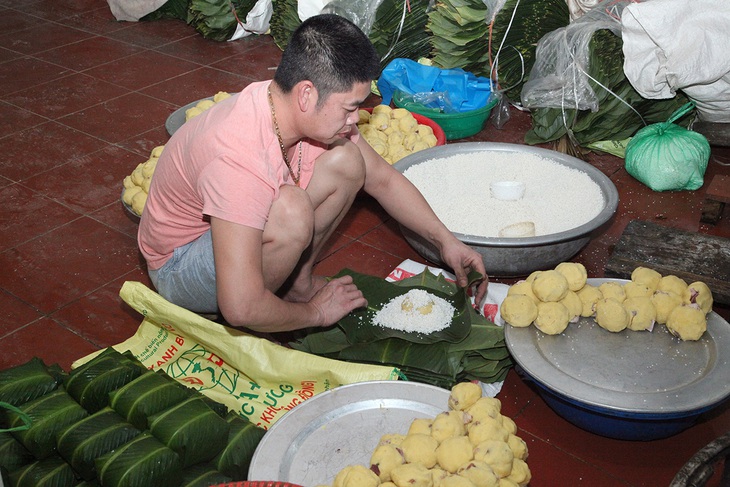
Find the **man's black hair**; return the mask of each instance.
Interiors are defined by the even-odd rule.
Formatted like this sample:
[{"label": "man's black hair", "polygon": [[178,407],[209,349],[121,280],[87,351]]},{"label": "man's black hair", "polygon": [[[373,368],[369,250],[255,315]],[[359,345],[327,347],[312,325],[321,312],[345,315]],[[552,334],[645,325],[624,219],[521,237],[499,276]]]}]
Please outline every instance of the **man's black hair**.
[{"label": "man's black hair", "polygon": [[311,17],[303,22],[294,32],[283,54],[273,80],[284,93],[289,93],[298,82],[305,80],[311,81],[319,93],[318,105],[324,102],[330,94],[348,92],[355,83],[370,82],[378,77],[381,70],[379,57],[371,42],[361,29],[347,19],[335,14],[322,14]]}]

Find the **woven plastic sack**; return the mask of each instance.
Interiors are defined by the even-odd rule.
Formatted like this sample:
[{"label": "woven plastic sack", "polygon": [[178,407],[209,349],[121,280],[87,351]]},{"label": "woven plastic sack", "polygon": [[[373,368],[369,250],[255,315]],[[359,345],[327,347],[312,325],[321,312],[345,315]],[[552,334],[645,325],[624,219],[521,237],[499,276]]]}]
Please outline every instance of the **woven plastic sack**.
[{"label": "woven plastic sack", "polygon": [[[134,336],[112,348],[121,351],[129,350],[151,370],[161,369],[180,382],[227,406],[231,410],[245,417],[261,428],[267,429],[289,410],[317,394],[344,384],[378,380],[398,380],[399,372],[396,368],[344,362],[320,357],[283,347],[272,342],[211,321],[169,302],[139,282],[125,282],[120,292],[122,299],[145,317]],[[80,359],[71,365],[74,368],[93,358],[99,352]]]},{"label": "woven plastic sack", "polygon": [[640,129],[627,144],[625,155],[625,168],[629,174],[655,191],[688,190],[695,190],[703,186],[703,179],[709,160],[711,148],[708,140],[701,134],[687,129],[673,123],[694,108],[694,103],[688,103],[676,111],[667,122],[653,124]]}]

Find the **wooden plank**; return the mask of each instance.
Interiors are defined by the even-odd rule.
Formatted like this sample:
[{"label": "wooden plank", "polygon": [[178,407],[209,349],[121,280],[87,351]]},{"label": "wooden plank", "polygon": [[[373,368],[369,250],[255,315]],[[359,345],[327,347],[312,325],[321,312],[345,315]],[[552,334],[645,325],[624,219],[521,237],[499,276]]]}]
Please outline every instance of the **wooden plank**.
[{"label": "wooden plank", "polygon": [[633,270],[640,266],[652,268],[664,275],[675,275],[682,278],[689,283],[695,281],[704,281],[710,288],[717,303],[730,304],[730,239],[681,230],[646,221],[634,220],[627,225],[605,267],[605,276],[629,279]]},{"label": "wooden plank", "polygon": [[730,146],[730,123],[706,122],[697,121],[693,123],[691,129],[705,136],[711,145],[722,146]]},{"label": "wooden plank", "polygon": [[730,203],[730,175],[715,175],[712,180],[706,191],[705,198],[708,199],[724,203]]}]

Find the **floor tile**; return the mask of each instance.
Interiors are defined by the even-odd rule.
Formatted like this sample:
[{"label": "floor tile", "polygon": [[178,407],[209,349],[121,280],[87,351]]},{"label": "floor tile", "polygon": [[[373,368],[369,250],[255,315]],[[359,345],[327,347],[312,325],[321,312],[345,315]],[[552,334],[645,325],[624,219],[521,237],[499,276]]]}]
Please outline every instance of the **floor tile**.
[{"label": "floor tile", "polygon": [[[44,22],[40,21],[40,25],[0,36],[0,46],[23,54],[35,54],[68,44],[72,44],[92,36],[92,34],[51,22]],[[53,57],[48,61],[53,62]]]},{"label": "floor tile", "polygon": [[49,313],[90,292],[137,267],[138,251],[135,240],[92,219],[82,217],[64,226],[55,229],[39,237],[0,254],[0,265],[5,271],[0,277],[0,288],[4,289],[45,313]]},{"label": "floor tile", "polygon": [[[162,19],[154,21],[141,21],[137,22],[123,21],[118,23],[125,26],[125,29],[109,33],[109,37],[115,39],[143,47],[149,49],[154,49],[167,44],[189,37],[199,36],[195,30],[182,20],[172,19]],[[174,49],[169,51],[173,55],[177,55]]]},{"label": "floor tile", "polygon": [[4,229],[0,234],[0,252],[14,247],[45,233],[50,229],[63,225],[80,216],[68,208],[36,192],[21,184],[16,183],[0,189],[0,198],[4,203],[4,210],[0,215],[0,227]]},{"label": "floor tile", "polygon": [[57,118],[123,95],[130,92],[121,87],[84,74],[71,74],[71,75],[24,90],[16,92],[6,97],[4,101],[51,119]]},{"label": "floor tile", "polygon": [[276,45],[268,43],[259,48],[251,49],[241,54],[236,55],[211,65],[213,67],[236,74],[244,75],[256,80],[265,80],[272,79],[276,68],[281,58],[282,52]]},{"label": "floor tile", "polygon": [[123,29],[130,27],[131,23],[117,21],[112,14],[107,5],[100,3],[101,7],[96,9],[80,13],[67,17],[63,21],[64,25],[95,34],[110,34]]},{"label": "floor tile", "polygon": [[519,417],[523,410],[537,395],[526,385],[512,367],[507,375],[500,391],[496,397],[501,401],[502,409],[502,413],[515,420],[519,427],[521,422]]},{"label": "floor tile", "polygon": [[58,364],[64,371],[70,371],[72,363],[78,359],[98,350],[98,348],[75,333],[61,326],[50,318],[41,318],[5,337],[0,340],[3,352],[0,356],[0,371],[5,369],[23,364],[35,357],[41,358],[48,365]]},{"label": "floor tile", "polygon": [[0,290],[0,344],[2,344],[2,337],[3,337],[32,322],[42,317],[38,311],[5,291]]},{"label": "floor tile", "polygon": [[115,143],[136,136],[162,124],[175,109],[172,105],[138,93],[133,92],[128,94],[78,112],[58,120],[59,122],[74,128],[80,131],[108,142]]},{"label": "floor tile", "polygon": [[144,317],[124,302],[118,294],[124,281],[137,281],[151,287],[146,271],[137,268],[132,271],[87,295],[82,297],[58,310],[50,316],[54,320],[100,348],[104,348],[118,344],[133,336],[137,330]]},{"label": "floor tile", "polygon": [[100,4],[99,0],[66,0],[62,1],[52,0],[35,0],[25,5],[21,4],[15,5],[18,9],[49,20],[58,21],[74,15],[94,10],[99,8]]},{"label": "floor tile", "polygon": [[23,55],[17,52],[4,48],[0,47],[0,63],[4,63],[13,59],[16,59],[22,57]]},{"label": "floor tile", "polygon": [[403,237],[399,226],[396,221],[391,219],[371,230],[358,239],[359,241],[399,257],[403,260],[409,259],[425,263],[427,261],[415,251]]},{"label": "floor tile", "polygon": [[138,230],[139,218],[135,215],[130,214],[124,207],[120,199],[100,209],[89,214],[90,217],[120,232],[129,236],[136,240]]},{"label": "floor tile", "polygon": [[208,65],[218,62],[235,55],[239,54],[260,46],[251,39],[245,38],[235,42],[218,42],[206,40],[200,35],[193,35],[183,39],[167,44],[161,46],[155,49],[161,52],[204,65]]},{"label": "floor tile", "polygon": [[68,163],[53,169],[36,177],[29,178],[24,184],[30,188],[67,207],[79,213],[83,214],[97,210],[119,200],[123,188],[122,183],[124,177],[130,174],[141,163],[147,160],[136,154],[115,146],[107,146],[99,151],[78,158]]},{"label": "floor tile", "polygon": [[349,212],[346,214],[338,228],[338,231],[352,238],[358,238],[381,224],[389,218],[387,214],[377,202],[371,197],[365,194],[360,194],[355,200]]},{"label": "floor tile", "polygon": [[7,94],[41,84],[61,77],[69,73],[69,70],[60,66],[29,57],[23,57],[3,63],[0,73],[0,93]]},{"label": "floor tile", "polygon": [[73,159],[95,151],[103,147],[105,143],[95,138],[54,122],[48,122],[36,126],[0,140],[0,153],[4,154],[0,162],[0,175],[4,176],[15,181],[21,181],[39,173],[61,165]]},{"label": "floor tile", "polygon": [[15,132],[19,132],[31,127],[38,125],[48,120],[28,111],[27,109],[14,106],[0,100],[0,134],[8,136]]},{"label": "floor tile", "polygon": [[188,72],[176,77],[151,86],[139,91],[150,96],[179,106],[183,106],[191,102],[214,95],[220,91],[232,93],[240,91],[251,82],[249,78],[223,71],[207,67],[201,67],[193,71]]},{"label": "floor tile", "polygon": [[5,36],[16,32],[23,31],[29,28],[41,29],[48,23],[35,16],[13,9],[0,10],[0,31]]},{"label": "floor tile", "polygon": [[338,273],[345,268],[361,273],[377,276],[385,278],[403,259],[389,254],[384,253],[370,246],[355,241],[339,250],[317,264],[314,269],[315,275],[331,276]]},{"label": "floor tile", "polygon": [[86,71],[84,73],[106,81],[133,90],[139,90],[151,85],[170,79],[199,68],[199,65],[153,51],[146,51],[118,60],[114,61]]},{"label": "floor tile", "polygon": [[152,151],[159,146],[164,146],[168,141],[170,137],[163,123],[145,132],[137,134],[129,138],[118,142],[119,146],[131,151],[139,154],[143,157],[148,157]]},{"label": "floor tile", "polygon": [[40,59],[55,63],[74,70],[80,71],[104,64],[143,51],[142,48],[101,36],[95,36],[84,40],[45,51],[36,55]]}]

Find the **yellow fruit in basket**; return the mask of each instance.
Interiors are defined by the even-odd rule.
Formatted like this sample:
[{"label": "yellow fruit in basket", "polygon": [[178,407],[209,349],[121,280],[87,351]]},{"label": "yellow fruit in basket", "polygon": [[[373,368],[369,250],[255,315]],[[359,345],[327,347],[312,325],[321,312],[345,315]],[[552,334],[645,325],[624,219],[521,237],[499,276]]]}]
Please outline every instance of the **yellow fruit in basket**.
[{"label": "yellow fruit in basket", "polygon": [[122,197],[123,202],[131,207],[134,195],[143,190],[141,187],[134,185],[124,189]]},{"label": "yellow fruit in basket", "polygon": [[668,275],[661,278],[657,287],[657,291],[661,291],[674,293],[680,296],[684,294],[688,287],[688,284],[682,279],[677,276],[673,275]]},{"label": "yellow fruit in basket", "polygon": [[498,440],[488,440],[481,443],[475,447],[474,454],[475,460],[483,461],[488,464],[499,477],[506,477],[511,473],[514,455],[508,444],[504,441]]},{"label": "yellow fruit in basket", "polygon": [[389,118],[391,117],[391,114],[393,110],[389,105],[381,104],[372,108],[372,114],[374,115],[378,114],[382,114]]},{"label": "yellow fruit in basket", "polygon": [[135,186],[135,185],[131,178],[131,175],[127,175],[123,180],[123,187],[126,189],[130,188]]},{"label": "yellow fruit in basket", "polygon": [[140,189],[132,198],[131,205],[133,211],[139,215],[141,215],[145,205],[147,198],[147,193]]},{"label": "yellow fruit in basket", "polygon": [[629,313],[619,301],[614,298],[605,298],[596,302],[596,313],[595,322],[601,327],[611,332],[619,332],[627,328],[629,321]]},{"label": "yellow fruit in basket", "polygon": [[455,473],[461,466],[473,459],[474,452],[472,444],[466,436],[458,436],[445,439],[436,449],[437,464],[443,469],[451,473]]},{"label": "yellow fruit in basket", "polygon": [[396,109],[392,109],[391,116],[391,117],[395,119],[399,119],[410,115],[412,116],[408,110],[404,108],[394,108]]},{"label": "yellow fruit in basket", "polygon": [[427,134],[423,136],[422,135],[422,140],[427,144],[429,148],[431,147],[435,147],[439,141],[433,133],[430,134]]},{"label": "yellow fruit in basket", "polygon": [[634,282],[646,285],[653,292],[657,290],[659,282],[662,277],[660,273],[652,269],[645,267],[640,266],[635,268],[632,272],[631,276],[631,280]]},{"label": "yellow fruit in basket", "polygon": [[598,287],[588,284],[587,284],[576,293],[581,300],[583,308],[581,316],[586,317],[594,316],[596,311],[596,303],[604,297]]},{"label": "yellow fruit in basket", "polygon": [[195,117],[203,113],[203,110],[196,106],[193,106],[185,111],[185,118],[186,122]]},{"label": "yellow fruit in basket", "polygon": [[418,463],[409,463],[396,467],[391,473],[392,481],[399,487],[431,487],[433,484],[433,479],[432,474],[428,467]]},{"label": "yellow fruit in basket", "polygon": [[156,158],[152,158],[143,164],[142,169],[142,175],[146,178],[150,178],[153,174],[157,164],[158,159]]},{"label": "yellow fruit in basket", "polygon": [[391,471],[398,466],[402,465],[405,461],[399,450],[394,446],[389,444],[377,446],[370,459],[370,468],[379,478],[383,482],[391,480]]},{"label": "yellow fruit in basket", "polygon": [[648,296],[634,296],[626,299],[623,304],[629,315],[628,329],[636,331],[650,330],[656,321],[656,309],[650,297]]},{"label": "yellow fruit in basket", "polygon": [[549,335],[556,335],[562,333],[567,328],[571,318],[568,310],[561,302],[540,302],[538,305],[538,314],[533,324],[542,332]]},{"label": "yellow fruit in basket", "polygon": [[672,292],[656,291],[652,296],[652,301],[656,309],[657,314],[656,318],[656,322],[660,324],[665,324],[672,310],[682,304],[682,297]]},{"label": "yellow fruit in basket", "polygon": [[486,462],[473,460],[473,461],[468,462],[458,469],[457,474],[458,476],[469,480],[474,486],[491,486],[495,487],[499,486],[499,479],[490,466]]},{"label": "yellow fruit in basket", "polygon": [[427,149],[434,146],[435,145],[430,145],[426,142],[422,140],[420,140],[415,143],[411,149],[412,152],[416,152],[422,150]]},{"label": "yellow fruit in basket", "polygon": [[606,281],[608,282],[601,283],[598,287],[602,294],[605,299],[610,298],[614,299],[620,303],[626,299],[626,294],[624,289],[623,284],[615,281]]},{"label": "yellow fruit in basket", "polygon": [[471,382],[462,382],[453,386],[450,392],[448,403],[448,407],[453,410],[466,410],[477,402],[482,397],[482,389],[477,383]]},{"label": "yellow fruit in basket", "polygon": [[586,284],[587,278],[587,272],[585,267],[583,264],[575,262],[562,262],[555,267],[555,270],[562,274],[568,282],[569,290],[576,291],[580,289]]},{"label": "yellow fruit in basket", "polygon": [[698,304],[702,310],[706,314],[712,310],[714,300],[709,286],[705,282],[697,281],[690,284],[683,295],[684,304]]},{"label": "yellow fruit in basket", "polygon": [[581,316],[583,309],[582,302],[580,298],[575,291],[569,290],[565,297],[558,302],[562,304],[568,309],[570,317],[570,322],[575,322]]},{"label": "yellow fruit in basket", "polygon": [[[423,434],[406,435],[400,446],[400,448],[407,463],[414,464],[419,464],[427,468],[433,467],[436,463],[436,449],[438,446],[438,441],[431,436]],[[392,477],[395,473],[395,469],[391,474]],[[394,478],[397,485],[399,483]]]},{"label": "yellow fruit in basket", "polygon": [[515,482],[519,486],[525,486],[530,483],[531,477],[531,473],[527,464],[527,463],[520,459],[513,459],[512,470],[507,478]]},{"label": "yellow fruit in basket", "polygon": [[164,148],[164,145],[160,145],[162,146],[157,146],[152,150],[150,154],[150,158],[159,158],[161,155]]},{"label": "yellow fruit in basket", "polygon": [[439,443],[450,437],[464,435],[466,431],[464,411],[450,410],[438,414],[434,419],[431,428],[431,436]]},{"label": "yellow fruit in basket", "polygon": [[501,303],[500,313],[501,317],[510,325],[516,327],[527,327],[531,325],[537,317],[538,313],[537,305],[532,297],[521,294],[508,294]]},{"label": "yellow fruit in basket", "polygon": [[418,128],[417,129],[418,134],[422,136],[430,135],[434,135],[432,127],[429,126],[424,124],[419,124]]},{"label": "yellow fruit in basket", "polygon": [[217,103],[226,99],[230,97],[232,95],[229,93],[224,91],[220,91],[214,95],[213,100],[216,104]]},{"label": "yellow fruit in basket", "polygon": [[682,340],[696,341],[703,335],[707,328],[707,322],[705,313],[696,305],[682,305],[673,309],[668,318],[666,324],[668,330],[674,335],[678,337]]},{"label": "yellow fruit in basket", "polygon": [[203,111],[207,110],[216,104],[214,101],[210,99],[206,99],[199,101],[196,105],[196,107]]},{"label": "yellow fruit in basket", "polygon": [[535,296],[542,302],[557,302],[564,298],[570,288],[567,280],[563,274],[555,270],[548,270],[540,273],[536,277],[532,282],[532,290]]},{"label": "yellow fruit in basket", "polygon": [[507,442],[514,454],[514,458],[518,458],[522,460],[526,460],[528,456],[528,448],[526,442],[521,438],[515,434],[510,434]]},{"label": "yellow fruit in basket", "polygon": [[333,487],[376,487],[381,483],[378,477],[373,471],[366,467],[361,465],[353,465],[346,467],[339,472],[335,478],[333,485]]},{"label": "yellow fruit in basket", "polygon": [[633,281],[627,281],[623,286],[625,294],[627,299],[635,297],[651,297],[654,291],[653,291],[645,284]]},{"label": "yellow fruit in basket", "polygon": [[143,164],[145,163],[140,163],[134,170],[131,175],[131,179],[134,184],[138,186],[142,184],[144,177],[144,175],[142,171],[143,169]]}]

